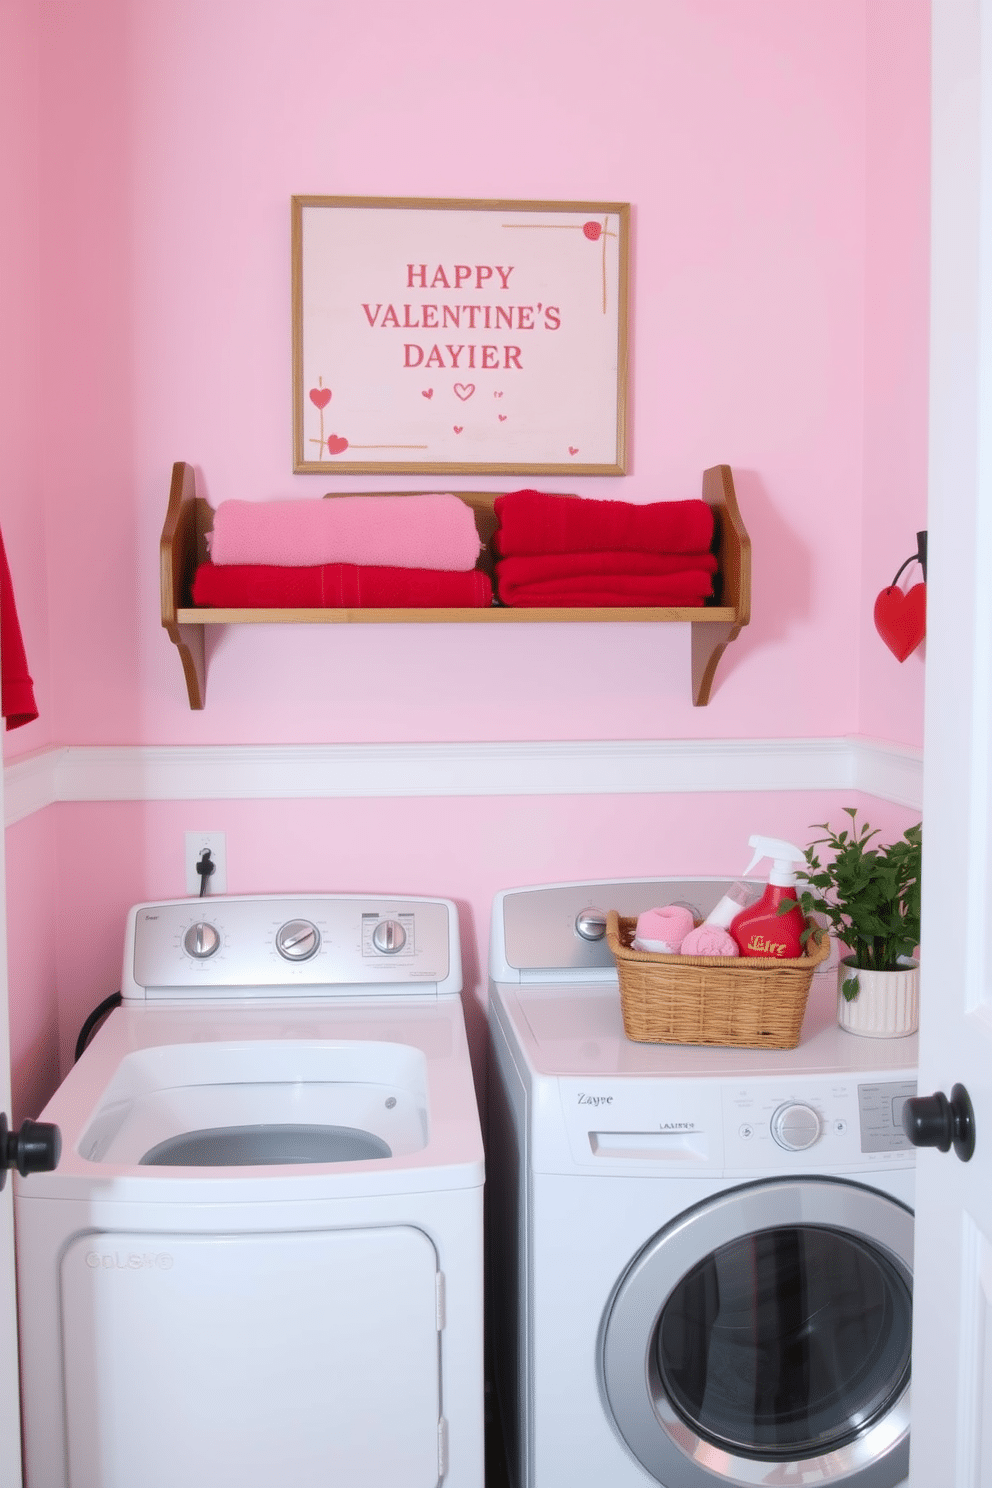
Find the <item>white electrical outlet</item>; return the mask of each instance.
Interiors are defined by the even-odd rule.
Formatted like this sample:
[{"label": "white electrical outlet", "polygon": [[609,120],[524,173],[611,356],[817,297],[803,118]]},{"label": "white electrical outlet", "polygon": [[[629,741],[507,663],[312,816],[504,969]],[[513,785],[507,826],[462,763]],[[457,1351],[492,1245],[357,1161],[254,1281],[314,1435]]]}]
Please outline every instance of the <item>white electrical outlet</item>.
[{"label": "white electrical outlet", "polygon": [[186,831],[185,836],[185,873],[186,893],[192,896],[199,896],[201,887],[201,877],[197,871],[197,865],[205,850],[209,850],[215,871],[207,878],[205,896],[225,893],[227,886],[226,859],[226,834],[221,831]]}]

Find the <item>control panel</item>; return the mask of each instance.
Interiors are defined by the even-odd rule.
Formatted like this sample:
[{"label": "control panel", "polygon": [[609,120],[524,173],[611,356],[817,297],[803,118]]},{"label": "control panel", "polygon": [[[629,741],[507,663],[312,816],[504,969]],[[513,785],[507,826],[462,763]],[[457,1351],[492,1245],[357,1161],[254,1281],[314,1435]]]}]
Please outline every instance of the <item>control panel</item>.
[{"label": "control panel", "polygon": [[571,1153],[585,1166],[613,1160],[621,1165],[654,1164],[671,1170],[737,1172],[851,1171],[889,1165],[914,1165],[916,1155],[901,1126],[904,1101],[916,1094],[916,1080],[907,1078],[869,1079],[853,1077],[807,1077],[795,1085],[770,1077],[743,1082],[671,1079],[655,1080],[560,1080],[560,1094]]},{"label": "control panel", "polygon": [[461,960],[456,907],[450,901],[414,898],[379,900],[358,896],[310,895],[306,896],[219,896],[136,905],[130,912],[126,931],[122,990],[125,1000],[143,1000],[347,996],[455,995],[461,991]]}]

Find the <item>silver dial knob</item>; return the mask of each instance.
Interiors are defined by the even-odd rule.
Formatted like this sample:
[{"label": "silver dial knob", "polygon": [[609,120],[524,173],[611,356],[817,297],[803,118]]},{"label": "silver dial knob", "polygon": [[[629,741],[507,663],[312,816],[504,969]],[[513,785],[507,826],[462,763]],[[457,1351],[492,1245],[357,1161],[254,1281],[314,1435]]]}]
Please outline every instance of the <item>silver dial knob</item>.
[{"label": "silver dial knob", "polygon": [[287,960],[297,962],[305,961],[313,957],[320,947],[320,933],[311,922],[301,919],[294,919],[284,924],[276,934],[276,947],[280,955]]},{"label": "silver dial knob", "polygon": [[205,959],[211,956],[218,950],[220,943],[220,937],[216,928],[208,922],[197,922],[188,928],[184,935],[183,944],[187,953],[197,959]]},{"label": "silver dial knob", "polygon": [[777,1144],[787,1150],[794,1151],[806,1150],[814,1144],[821,1134],[822,1126],[819,1114],[810,1106],[799,1102],[786,1102],[776,1110],[771,1119],[771,1133]]},{"label": "silver dial knob", "polygon": [[396,954],[401,951],[406,943],[406,932],[401,924],[396,920],[390,918],[377,922],[372,934],[372,942],[375,949],[381,953],[389,955]]},{"label": "silver dial knob", "polygon": [[586,907],[579,912],[575,921],[575,930],[580,937],[588,941],[598,941],[604,938],[606,931],[606,913],[597,907]]}]

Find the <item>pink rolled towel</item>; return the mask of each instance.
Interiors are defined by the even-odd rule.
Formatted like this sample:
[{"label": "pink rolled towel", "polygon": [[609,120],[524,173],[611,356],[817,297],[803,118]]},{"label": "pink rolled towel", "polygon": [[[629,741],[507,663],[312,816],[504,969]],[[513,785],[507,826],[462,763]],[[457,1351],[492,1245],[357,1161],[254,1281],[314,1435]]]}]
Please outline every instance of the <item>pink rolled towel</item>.
[{"label": "pink rolled towel", "polygon": [[652,909],[642,913],[637,920],[632,948],[639,951],[666,954],[678,954],[686,936],[693,928],[693,918],[690,909],[678,904]]},{"label": "pink rolled towel", "polygon": [[403,495],[371,495],[255,502],[236,500],[221,501],[214,515],[213,531],[206,537],[211,560],[216,565],[266,565],[288,567],[312,567],[335,563],[458,571],[471,571],[482,547],[471,508],[456,496],[445,492]]},{"label": "pink rolled towel", "polygon": [[740,952],[737,943],[726,929],[704,923],[687,935],[681,946],[681,954],[697,956],[738,956]]}]

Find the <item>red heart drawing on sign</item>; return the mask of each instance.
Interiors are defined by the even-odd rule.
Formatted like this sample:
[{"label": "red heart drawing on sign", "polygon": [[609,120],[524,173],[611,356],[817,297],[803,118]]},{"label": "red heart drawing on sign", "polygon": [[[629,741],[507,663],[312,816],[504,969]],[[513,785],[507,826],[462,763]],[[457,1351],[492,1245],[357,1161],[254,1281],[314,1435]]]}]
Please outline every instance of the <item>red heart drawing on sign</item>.
[{"label": "red heart drawing on sign", "polygon": [[467,401],[474,393],[475,389],[475,384],[468,384],[456,383],[453,389],[457,397],[463,401]]},{"label": "red heart drawing on sign", "polygon": [[905,593],[897,586],[889,586],[879,593],[874,606],[874,622],[879,635],[901,664],[924,639],[926,631],[926,583],[919,583]]},{"label": "red heart drawing on sign", "polygon": [[593,221],[587,221],[583,226],[582,230],[587,239],[593,242],[599,241],[602,231],[602,226],[599,222]]},{"label": "red heart drawing on sign", "polygon": [[339,454],[345,451],[348,447],[348,440],[335,434],[331,434],[326,441],[328,450],[331,455]]},{"label": "red heart drawing on sign", "polygon": [[314,405],[319,409],[325,408],[330,401],[332,396],[331,390],[327,388],[314,388],[309,391],[309,396]]},{"label": "red heart drawing on sign", "polygon": [[502,421],[506,421],[508,416],[500,414],[497,419],[502,422]]},{"label": "red heart drawing on sign", "polygon": [[463,426],[453,426],[453,429],[456,434],[460,434],[463,430]]},{"label": "red heart drawing on sign", "polygon": [[568,446],[569,454],[573,456],[578,453],[578,447]]},{"label": "red heart drawing on sign", "polygon": [[422,390],[422,396],[427,399],[431,399],[433,396],[433,388],[431,388],[426,390]]},{"label": "red heart drawing on sign", "polygon": [[504,395],[502,391],[494,391],[493,398],[502,398]]}]

